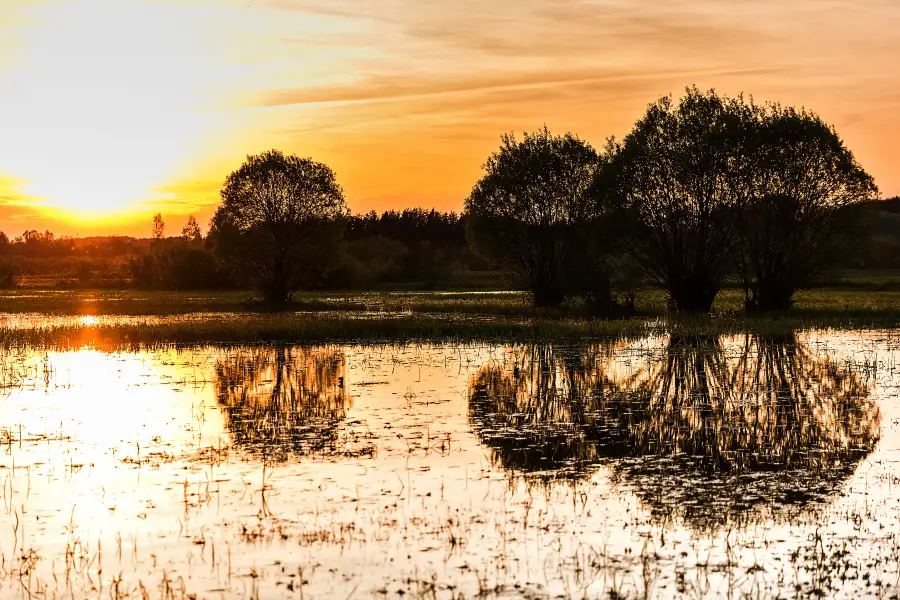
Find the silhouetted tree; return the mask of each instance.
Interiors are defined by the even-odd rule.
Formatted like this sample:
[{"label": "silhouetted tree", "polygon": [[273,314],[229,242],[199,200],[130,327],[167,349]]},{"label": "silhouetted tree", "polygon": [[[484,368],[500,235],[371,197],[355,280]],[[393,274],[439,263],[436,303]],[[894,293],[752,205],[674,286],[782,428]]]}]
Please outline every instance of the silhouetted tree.
[{"label": "silhouetted tree", "polygon": [[165,228],[165,223],[160,212],[153,216],[152,238],[157,241],[161,240],[164,236]]},{"label": "silhouetted tree", "polygon": [[336,244],[339,237],[336,221],[347,212],[343,194],[332,170],[327,165],[293,155],[287,156],[275,149],[257,155],[249,156],[241,167],[229,175],[221,192],[223,202],[213,217],[210,234],[217,255],[238,269],[258,290],[269,305],[283,305],[300,286],[304,276],[316,276],[304,267],[325,267],[311,264],[310,255],[323,255],[323,244]]},{"label": "silhouetted tree", "polygon": [[749,168],[743,170],[747,177],[748,197],[740,212],[740,264],[748,308],[758,310],[789,309],[795,291],[809,283],[812,277],[831,264],[854,242],[861,239],[862,212],[860,204],[876,199],[877,189],[873,180],[860,166],[833,129],[814,113],[773,104],[759,111],[750,138]]},{"label": "silhouetted tree", "polygon": [[737,233],[735,211],[743,197],[736,170],[745,152],[745,130],[752,117],[752,108],[740,98],[732,99],[720,97],[713,91],[703,93],[690,87],[677,105],[667,96],[651,104],[644,116],[620,144],[610,144],[610,164],[599,171],[594,191],[600,200],[620,208],[623,214],[619,224],[625,234],[624,243],[652,281],[667,291],[674,307],[684,312],[707,312],[734,264],[732,252]]},{"label": "silhouetted tree", "polygon": [[489,157],[484,167],[485,173],[466,200],[466,224],[470,240],[477,249],[503,269],[516,283],[525,287],[531,294],[535,307],[548,307],[557,305],[579,290],[580,274],[591,251],[591,224],[595,217],[595,207],[587,193],[598,164],[598,155],[590,145],[570,134],[555,137],[545,128],[537,132],[525,134],[520,142],[511,134],[503,135],[500,149]]},{"label": "silhouetted tree", "polygon": [[182,230],[182,236],[186,242],[199,242],[202,238],[200,229],[196,219],[193,215],[189,215],[185,225]]}]

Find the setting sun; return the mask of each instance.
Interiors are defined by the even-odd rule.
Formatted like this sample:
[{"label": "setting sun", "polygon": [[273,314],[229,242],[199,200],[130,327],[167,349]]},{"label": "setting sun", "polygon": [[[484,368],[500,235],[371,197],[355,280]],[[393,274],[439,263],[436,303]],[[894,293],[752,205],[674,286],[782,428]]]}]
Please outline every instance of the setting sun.
[{"label": "setting sun", "polygon": [[0,151],[0,167],[17,181],[23,195],[47,212],[62,209],[67,217],[89,220],[139,211],[139,203],[172,199],[157,189],[196,151],[209,124],[210,88],[205,73],[213,66],[204,62],[205,44],[200,31],[185,12],[164,4],[111,0],[80,0],[66,3],[51,2],[36,4],[22,11],[21,43],[1,80],[5,92],[0,123],[4,136]]},{"label": "setting sun", "polygon": [[701,0],[659,5],[583,0],[478,3],[386,2],[338,0],[324,4],[307,0],[20,0],[0,6],[0,228],[17,233],[30,226],[60,233],[147,233],[149,215],[159,212],[178,220],[193,212],[204,224],[217,206],[221,182],[246,156],[272,147],[323,161],[335,169],[353,212],[419,206],[458,211],[502,133],[542,127],[574,132],[598,146],[610,135],[623,136],[650,101],[690,85],[812,108],[834,125],[887,197],[900,192],[895,141],[900,133],[900,82],[895,78],[900,10],[895,2],[834,3],[828,11],[812,0],[794,0],[774,6]]}]

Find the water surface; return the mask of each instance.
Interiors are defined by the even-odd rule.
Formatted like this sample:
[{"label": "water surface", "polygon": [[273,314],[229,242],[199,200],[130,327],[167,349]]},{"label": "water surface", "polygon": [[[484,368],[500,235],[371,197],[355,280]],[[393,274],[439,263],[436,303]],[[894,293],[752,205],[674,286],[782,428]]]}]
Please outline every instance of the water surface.
[{"label": "water surface", "polygon": [[698,337],[681,335],[580,345],[274,346],[167,348],[131,352],[71,351],[6,351],[0,369],[0,597],[272,598],[427,597],[751,597],[893,597],[900,572],[898,449],[898,337],[891,331],[848,333],[811,332],[777,336]]}]

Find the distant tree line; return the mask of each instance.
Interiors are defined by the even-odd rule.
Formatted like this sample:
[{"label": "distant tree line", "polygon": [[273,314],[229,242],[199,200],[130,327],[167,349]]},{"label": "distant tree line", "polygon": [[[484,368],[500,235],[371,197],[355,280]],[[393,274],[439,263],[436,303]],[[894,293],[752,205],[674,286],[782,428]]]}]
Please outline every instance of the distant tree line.
[{"label": "distant tree line", "polygon": [[0,233],[0,285],[14,285],[18,277],[55,277],[57,285],[128,286],[163,289],[254,288],[269,305],[284,305],[296,290],[458,285],[476,280],[473,274],[501,275],[513,287],[527,291],[535,307],[547,308],[575,302],[602,316],[633,310],[635,290],[648,284],[664,289],[677,312],[707,312],[724,285],[742,287],[748,310],[778,310],[790,307],[794,294],[834,268],[900,269],[900,199],[878,200],[875,184],[829,125],[813,112],[689,89],[678,102],[666,96],[651,105],[625,138],[608,140],[600,151],[573,134],[554,135],[546,128],[523,136],[505,135],[466,200],[464,214],[419,209],[350,215],[335,174],[327,165],[274,150],[250,157],[225,180],[219,205],[205,238],[192,215],[177,236],[168,236],[162,215],[154,216],[149,238],[56,238],[49,232],[28,231],[12,241]]},{"label": "distant tree line", "polygon": [[[157,214],[148,228],[149,237],[103,236],[80,238],[56,237],[50,232],[28,231],[12,240],[0,232],[0,289],[18,285],[73,288],[133,288],[170,290],[223,289],[243,289],[253,285],[215,253],[212,238],[203,235],[195,217],[188,216],[180,235],[166,236],[167,223]],[[343,216],[339,234],[320,243],[331,250],[315,259],[322,262],[318,276],[308,271],[297,283],[299,289],[366,289],[400,287],[431,288],[481,285],[497,281],[497,275],[487,261],[470,250],[467,244],[463,217],[457,213],[418,209]]]}]

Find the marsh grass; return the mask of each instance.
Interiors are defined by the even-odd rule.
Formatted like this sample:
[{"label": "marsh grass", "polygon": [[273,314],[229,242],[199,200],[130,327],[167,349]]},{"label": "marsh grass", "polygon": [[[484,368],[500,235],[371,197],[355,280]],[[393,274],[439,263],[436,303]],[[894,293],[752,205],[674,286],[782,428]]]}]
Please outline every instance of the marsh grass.
[{"label": "marsh grass", "polygon": [[[0,313],[31,317],[34,326],[17,328],[0,320],[0,343],[3,347],[52,345],[66,347],[171,344],[293,342],[299,343],[340,342],[395,343],[446,341],[580,341],[596,339],[629,338],[669,332],[674,328],[693,334],[724,334],[745,331],[776,333],[804,329],[885,329],[900,325],[900,291],[813,290],[800,293],[794,309],[783,313],[750,314],[743,312],[743,295],[738,289],[722,291],[710,316],[673,316],[667,313],[665,295],[658,290],[646,290],[637,297],[637,316],[609,320],[586,317],[578,306],[536,311],[529,307],[523,294],[514,292],[401,292],[309,293],[298,295],[289,312],[262,313],[248,292],[192,293],[120,291],[111,292],[16,290],[0,294]],[[43,315],[98,315],[97,323],[47,323]]]}]

